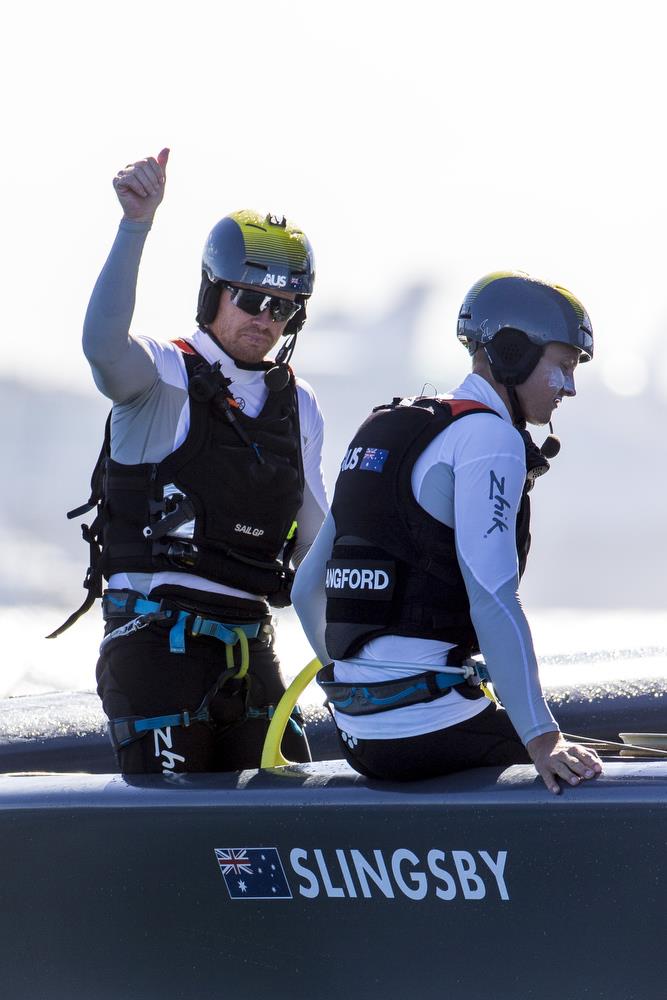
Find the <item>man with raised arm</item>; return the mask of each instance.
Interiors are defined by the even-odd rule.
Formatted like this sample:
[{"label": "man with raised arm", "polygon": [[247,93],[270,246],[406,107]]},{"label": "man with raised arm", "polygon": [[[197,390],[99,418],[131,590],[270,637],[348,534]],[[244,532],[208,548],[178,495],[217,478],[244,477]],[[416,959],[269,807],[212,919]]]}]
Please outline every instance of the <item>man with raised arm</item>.
[{"label": "man with raised arm", "polygon": [[[168,149],[121,169],[113,181],[124,215],[115,241],[93,292],[85,321],[83,346],[97,386],[113,403],[105,444],[94,474],[88,510],[97,507],[97,519],[83,532],[91,547],[87,608],[101,592],[103,576],[109,581],[102,600],[106,625],[97,670],[98,688],[123,772],[225,771],[258,765],[270,717],[285,688],[273,646],[270,606],[288,605],[293,572],[315,537],[327,508],[321,469],[322,418],[311,387],[295,378],[288,364],[314,283],[314,256],[305,234],[284,219],[245,210],[227,215],[214,226],[205,243],[195,332],[167,342],[130,332],[141,252],[164,194]],[[285,748],[295,760],[309,760],[308,745],[296,714],[286,735]],[[266,357],[285,338],[274,362]]]},{"label": "man with raised arm", "polygon": [[[575,396],[574,374],[578,363],[593,358],[592,326],[582,304],[565,289],[510,271],[484,276],[468,293],[459,314],[458,337],[472,355],[473,372],[449,396],[407,398],[376,408],[354,437],[341,466],[331,510],[295,581],[293,600],[311,644],[325,667],[319,676],[335,718],[344,755],[355,770],[374,779],[414,780],[481,765],[501,765],[533,761],[550,791],[559,792],[558,778],[574,785],[602,771],[596,753],[563,738],[543,696],[530,630],[517,594],[529,549],[530,490],[559,448],[553,436],[539,450],[526,431],[526,424],[545,425],[564,398]],[[481,667],[471,658],[480,651],[504,709],[486,698],[480,684]]]}]

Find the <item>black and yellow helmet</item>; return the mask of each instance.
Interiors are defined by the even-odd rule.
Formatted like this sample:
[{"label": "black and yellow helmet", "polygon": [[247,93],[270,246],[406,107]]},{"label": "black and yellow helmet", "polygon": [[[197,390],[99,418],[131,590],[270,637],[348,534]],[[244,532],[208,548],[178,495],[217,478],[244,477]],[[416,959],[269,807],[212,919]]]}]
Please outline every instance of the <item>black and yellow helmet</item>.
[{"label": "black and yellow helmet", "polygon": [[484,347],[491,363],[493,376],[504,385],[517,385],[525,381],[539,360],[546,345],[551,342],[562,342],[578,348],[582,362],[593,358],[593,332],[589,317],[581,302],[565,288],[536,279],[522,272],[498,271],[486,275],[473,285],[464,300],[459,313],[457,328],[457,337],[473,355],[480,345]]},{"label": "black and yellow helmet", "polygon": [[207,237],[202,256],[202,280],[198,303],[197,322],[201,325],[209,324],[216,315],[222,290],[227,283],[249,285],[268,293],[286,291],[295,293],[301,309],[287,324],[285,334],[297,333],[306,319],[305,302],[312,292],[315,278],[314,255],[309,241],[303,232],[285,219],[270,215],[264,216],[252,210],[240,210],[227,215],[215,225]]}]

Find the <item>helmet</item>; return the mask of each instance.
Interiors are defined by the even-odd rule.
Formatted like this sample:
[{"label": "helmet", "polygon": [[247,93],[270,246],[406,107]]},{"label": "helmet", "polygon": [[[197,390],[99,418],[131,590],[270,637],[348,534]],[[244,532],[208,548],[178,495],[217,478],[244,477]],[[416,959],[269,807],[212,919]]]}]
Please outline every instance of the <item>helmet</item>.
[{"label": "helmet", "polygon": [[224,217],[211,229],[204,247],[202,261],[202,279],[198,304],[197,321],[201,326],[211,322],[217,313],[221,293],[225,283],[237,283],[254,286],[268,294],[281,290],[295,292],[302,309],[287,323],[285,334],[296,334],[306,320],[305,302],[312,293],[315,275],[314,257],[311,245],[304,233],[282,218],[271,215],[264,216],[251,210],[241,210]]},{"label": "helmet", "polygon": [[562,342],[578,348],[582,362],[593,358],[593,336],[591,322],[581,302],[564,288],[541,281],[522,272],[499,271],[484,276],[468,292],[458,314],[457,337],[473,355],[479,345],[483,345],[489,358],[493,376],[502,384],[510,386],[520,384],[526,380],[538,362],[546,345],[551,342]]}]

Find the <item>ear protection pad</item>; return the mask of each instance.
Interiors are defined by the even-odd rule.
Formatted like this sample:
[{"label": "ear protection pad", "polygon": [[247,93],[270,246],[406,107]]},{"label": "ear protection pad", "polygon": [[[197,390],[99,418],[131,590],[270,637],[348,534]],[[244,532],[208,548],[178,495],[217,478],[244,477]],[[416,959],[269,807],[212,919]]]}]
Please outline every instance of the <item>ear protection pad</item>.
[{"label": "ear protection pad", "polygon": [[490,364],[492,374],[496,381],[506,386],[515,386],[524,383],[536,366],[542,355],[544,347],[531,342],[524,332],[508,328],[498,332],[489,343],[483,346]]},{"label": "ear protection pad", "polygon": [[214,320],[217,314],[222,293],[224,287],[222,283],[215,283],[211,282],[206,273],[202,270],[202,279],[199,292],[196,321],[199,326],[205,326]]},{"label": "ear protection pad", "polygon": [[299,310],[288,322],[284,331],[283,335],[288,336],[299,333],[307,318],[306,307],[306,296],[296,295],[296,301],[302,306]]}]

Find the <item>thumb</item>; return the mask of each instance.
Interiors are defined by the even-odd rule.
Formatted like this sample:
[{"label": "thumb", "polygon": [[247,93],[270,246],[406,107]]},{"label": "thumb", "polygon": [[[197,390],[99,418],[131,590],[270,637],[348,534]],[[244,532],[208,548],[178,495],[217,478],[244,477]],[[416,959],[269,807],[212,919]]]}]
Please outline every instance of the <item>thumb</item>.
[{"label": "thumb", "polygon": [[170,148],[164,148],[157,154],[157,161],[163,172],[166,172],[166,167],[168,160],[170,152]]}]

